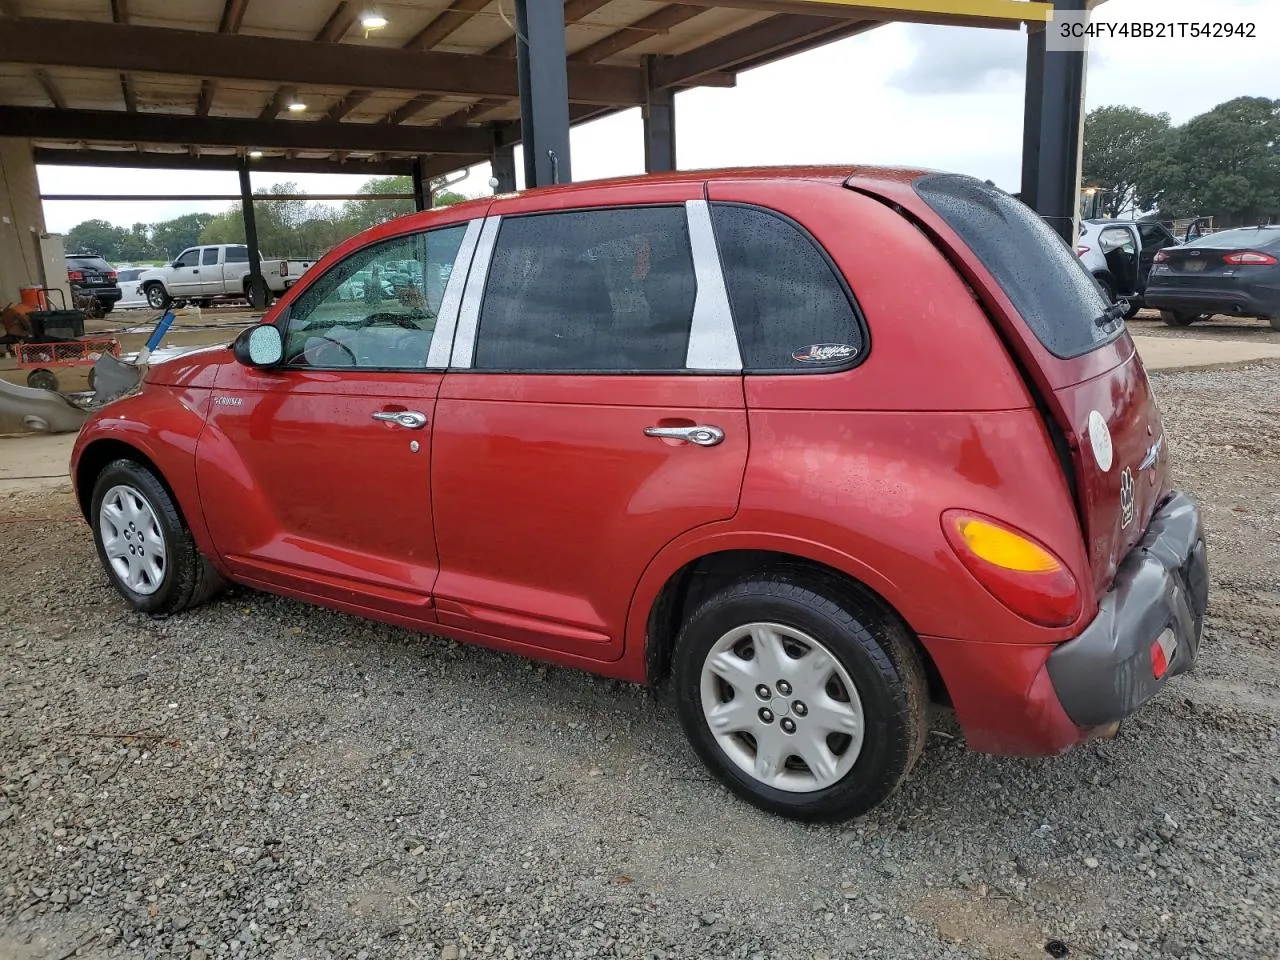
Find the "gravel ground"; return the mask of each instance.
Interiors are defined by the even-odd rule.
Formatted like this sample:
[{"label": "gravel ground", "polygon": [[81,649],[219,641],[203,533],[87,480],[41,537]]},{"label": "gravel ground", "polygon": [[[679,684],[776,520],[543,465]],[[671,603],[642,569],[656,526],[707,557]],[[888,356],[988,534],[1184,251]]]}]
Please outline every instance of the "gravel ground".
[{"label": "gravel ground", "polygon": [[134,957],[417,958],[511,957],[746,958],[1273,958],[1280,956],[1280,630],[1280,366],[1154,376],[1180,479],[1206,506],[1214,587],[1201,663],[1112,739],[1046,762],[998,759],[966,752],[948,715],[938,713],[925,755],[902,791],[866,819],[839,826],[807,827],[757,813],[712,784],[683,742],[670,703],[632,687],[369,623],[241,589],[208,607],[162,622],[131,614],[108,587],[66,490],[0,498],[0,535],[9,546],[0,611],[0,958]]}]

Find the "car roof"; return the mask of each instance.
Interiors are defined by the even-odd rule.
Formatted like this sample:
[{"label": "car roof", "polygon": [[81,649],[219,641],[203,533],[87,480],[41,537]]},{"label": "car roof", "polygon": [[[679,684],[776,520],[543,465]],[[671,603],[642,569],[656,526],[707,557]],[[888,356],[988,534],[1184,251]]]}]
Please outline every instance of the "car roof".
[{"label": "car roof", "polygon": [[[922,176],[941,171],[925,168],[842,164],[838,165],[805,165],[738,167],[685,170],[584,181],[519,191],[520,197],[539,197],[577,193],[597,193],[611,188],[650,183],[698,183],[729,180],[800,180],[825,182],[837,187],[850,181],[865,185],[874,182],[910,183]],[[487,196],[449,206],[450,211],[465,211],[471,207],[487,207],[496,197]],[[430,222],[442,208],[434,209],[408,215],[402,221],[411,228],[420,221]]]}]

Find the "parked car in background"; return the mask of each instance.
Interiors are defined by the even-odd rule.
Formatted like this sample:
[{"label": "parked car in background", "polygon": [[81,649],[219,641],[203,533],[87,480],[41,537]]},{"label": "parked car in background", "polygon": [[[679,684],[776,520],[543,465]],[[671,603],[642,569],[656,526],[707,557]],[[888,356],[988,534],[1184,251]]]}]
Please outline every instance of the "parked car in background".
[{"label": "parked car in background", "polygon": [[68,280],[74,305],[85,310],[91,317],[102,317],[113,310],[122,295],[115,269],[103,258],[95,254],[82,253],[66,255]]},{"label": "parked car in background", "polygon": [[146,298],[142,291],[141,282],[144,276],[155,268],[130,266],[119,268],[117,272],[118,281],[121,291],[121,298],[117,303],[117,307],[121,309],[143,308],[149,306]]},{"label": "parked car in background", "polygon": [[221,244],[187,248],[172,262],[142,280],[142,291],[147,303],[154,309],[163,309],[172,299],[182,299],[203,306],[217,299],[232,298],[249,300],[252,307],[261,308],[291,287],[315,261],[295,259],[261,259],[261,270],[268,289],[267,303],[258,302],[255,292],[250,289],[248,248],[243,244]]},{"label": "parked car in background", "polygon": [[1215,314],[1256,317],[1268,320],[1273,329],[1280,330],[1280,226],[1260,226],[1226,230],[1201,236],[1181,246],[1161,251],[1156,257],[1147,291],[1149,304],[1160,309],[1162,318],[1169,326],[1182,327]]},{"label": "parked car in background", "polygon": [[1158,251],[1179,244],[1177,238],[1162,223],[1146,221],[1092,219],[1081,222],[1077,253],[1089,271],[1096,278],[1111,301],[1128,300],[1129,306],[1126,318],[1133,317],[1145,304],[1145,292],[1150,271]]},{"label": "parked car in background", "polygon": [[[104,569],[133,608],[162,616],[211,598],[225,579],[385,621],[636,682],[672,682],[679,718],[698,755],[731,790],[762,808],[803,819],[847,818],[881,803],[907,775],[926,741],[929,698],[952,706],[973,749],[1049,756],[1115,727],[1196,660],[1209,586],[1200,510],[1172,485],[1164,431],[1145,372],[1123,321],[1074,254],[1032,209],[977,178],[902,170],[807,168],[689,173],[587,184],[479,200],[396,219],[341,244],[229,349],[211,348],[150,367],[141,390],[102,409],[79,434],[70,471]],[[373,283],[385,276],[447,278],[442,287]]]}]

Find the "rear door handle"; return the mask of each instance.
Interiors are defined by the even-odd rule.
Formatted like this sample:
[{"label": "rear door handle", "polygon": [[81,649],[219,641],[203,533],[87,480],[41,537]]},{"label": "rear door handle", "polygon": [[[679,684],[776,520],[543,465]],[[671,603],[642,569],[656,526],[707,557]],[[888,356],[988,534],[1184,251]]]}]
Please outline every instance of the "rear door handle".
[{"label": "rear door handle", "polygon": [[401,410],[403,411],[377,411],[372,414],[373,419],[397,425],[409,429],[420,429],[426,426],[428,418],[424,413],[417,411]]},{"label": "rear door handle", "polygon": [[699,446],[708,447],[717,445],[725,439],[724,431],[718,426],[701,424],[685,426],[649,426],[644,429],[645,436],[666,439],[682,440]]}]

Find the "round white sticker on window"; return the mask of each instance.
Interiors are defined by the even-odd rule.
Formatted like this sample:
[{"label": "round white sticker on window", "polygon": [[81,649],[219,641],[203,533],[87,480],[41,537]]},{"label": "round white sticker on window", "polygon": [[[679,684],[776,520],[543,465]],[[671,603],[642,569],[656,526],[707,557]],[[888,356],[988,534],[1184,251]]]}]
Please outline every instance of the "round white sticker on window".
[{"label": "round white sticker on window", "polygon": [[1099,411],[1095,410],[1090,413],[1088,421],[1088,432],[1093,453],[1099,467],[1105,472],[1110,470],[1113,464],[1114,456],[1112,438],[1107,423]]}]

